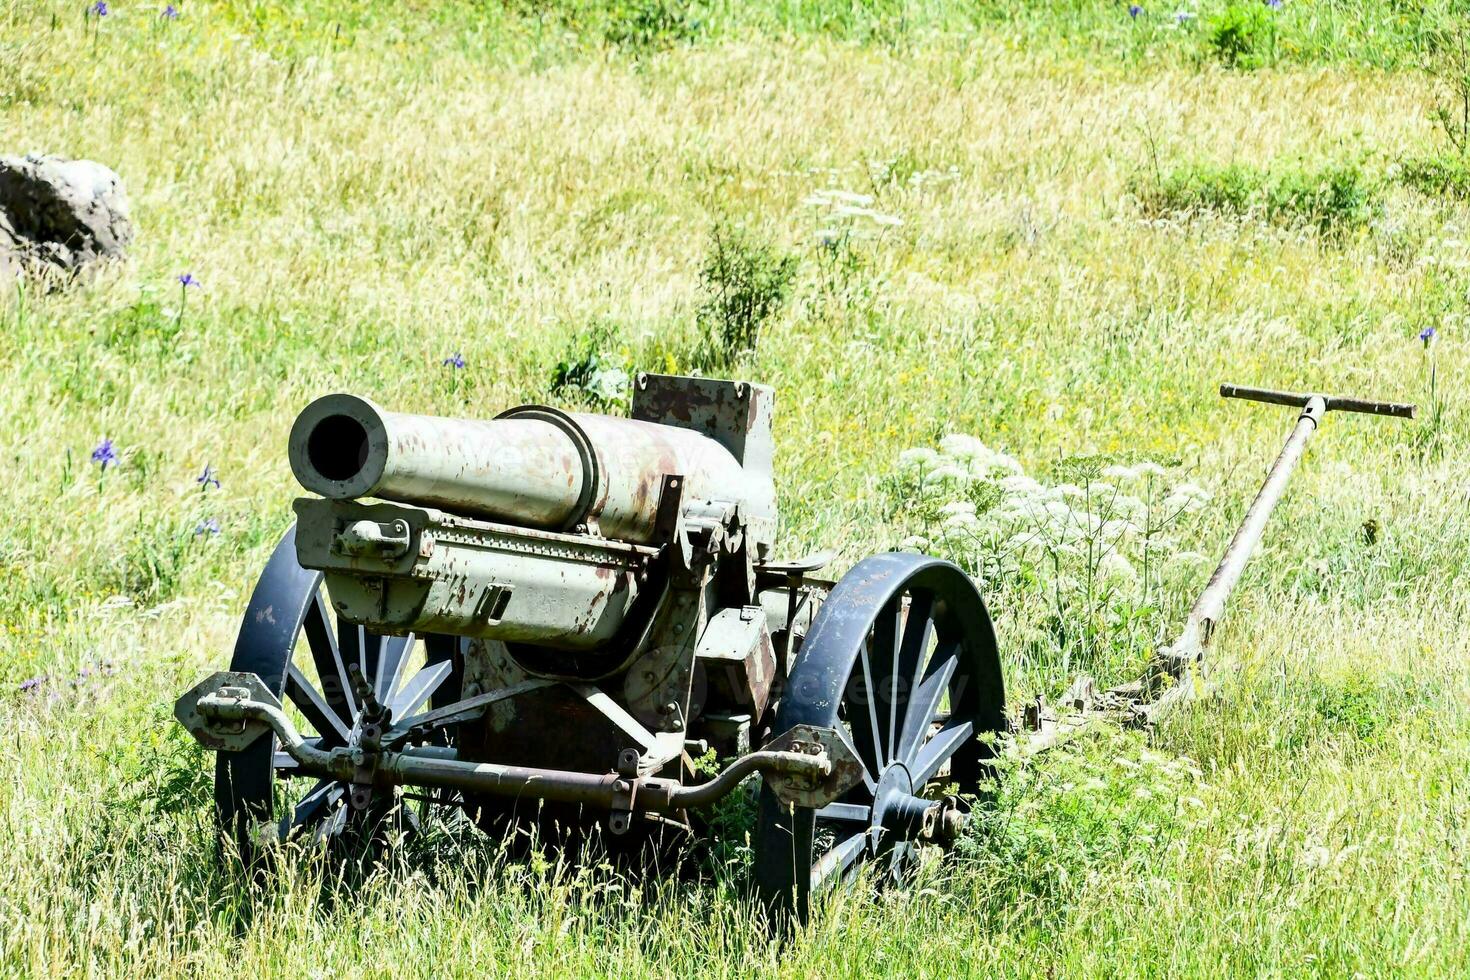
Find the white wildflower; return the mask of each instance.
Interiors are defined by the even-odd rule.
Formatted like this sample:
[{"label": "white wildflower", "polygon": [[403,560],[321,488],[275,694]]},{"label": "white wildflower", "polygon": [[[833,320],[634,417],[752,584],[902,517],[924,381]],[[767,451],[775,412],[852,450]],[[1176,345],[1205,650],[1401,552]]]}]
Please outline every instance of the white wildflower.
[{"label": "white wildflower", "polygon": [[942,523],[942,528],[972,530],[981,526],[979,519],[971,512],[952,512]]},{"label": "white wildflower", "polygon": [[1072,508],[1062,501],[1058,500],[1047,500],[1042,507],[1044,514],[1053,520],[1066,525],[1071,522],[1073,513]]},{"label": "white wildflower", "polygon": [[1148,505],[1139,498],[1129,495],[1120,495],[1112,499],[1111,504],[1114,512],[1127,518],[1135,524],[1147,521],[1149,510]]},{"label": "white wildflower", "polygon": [[1019,533],[1011,536],[1006,543],[1007,549],[1015,551],[1021,551],[1040,546],[1043,542],[1035,533]]},{"label": "white wildflower", "polygon": [[1186,483],[1174,487],[1163,503],[1165,510],[1171,512],[1182,512],[1191,513],[1199,510],[1210,500],[1210,494],[1194,484]]},{"label": "white wildflower", "polygon": [[1019,472],[1015,475],[1000,480],[1000,488],[1009,495],[1022,496],[1031,496],[1041,493],[1043,488],[1036,480]]},{"label": "white wildflower", "polygon": [[840,204],[833,208],[832,215],[837,218],[848,218],[871,217],[876,213],[869,208],[856,206],[845,204]]},{"label": "white wildflower", "polygon": [[899,545],[900,550],[911,551],[923,551],[929,547],[930,541],[925,537],[918,535],[914,535],[905,538]]},{"label": "white wildflower", "polygon": [[964,501],[954,501],[941,507],[939,513],[947,515],[951,515],[964,513],[974,515],[976,508],[972,502]]},{"label": "white wildflower", "polygon": [[957,433],[944,436],[940,441],[940,448],[942,452],[961,460],[969,460],[978,458],[987,459],[991,454],[989,448],[980,440],[972,436]]},{"label": "white wildflower", "polygon": [[988,513],[988,516],[997,523],[1007,524],[1027,521],[1031,516],[1031,510],[1023,501],[1009,500]]},{"label": "white wildflower", "polygon": [[1018,477],[1024,477],[1024,470],[1020,462],[1010,455],[1000,451],[996,450],[991,452],[990,463],[993,469],[1006,471]]},{"label": "white wildflower", "polygon": [[941,459],[940,454],[931,448],[920,447],[903,450],[899,455],[898,462],[900,469],[916,469],[922,472],[934,469],[940,465]]},{"label": "white wildflower", "polygon": [[1132,563],[1122,554],[1118,550],[1113,550],[1103,557],[1098,567],[1099,576],[1106,582],[1131,585],[1137,581],[1138,575]]}]

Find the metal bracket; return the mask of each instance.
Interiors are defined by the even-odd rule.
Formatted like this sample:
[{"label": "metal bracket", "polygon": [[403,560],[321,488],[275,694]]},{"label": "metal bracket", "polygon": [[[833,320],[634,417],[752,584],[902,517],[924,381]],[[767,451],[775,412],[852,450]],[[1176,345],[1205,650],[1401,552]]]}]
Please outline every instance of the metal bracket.
[{"label": "metal bracket", "polygon": [[866,770],[845,732],[837,728],[824,728],[802,724],[794,726],[765,745],[762,752],[781,751],[813,756],[825,755],[828,762],[825,772],[784,772],[767,770],[764,775],[767,784],[782,803],[811,808],[819,808],[835,801],[861,781]]},{"label": "metal bracket", "polygon": [[199,702],[206,697],[242,702],[249,701],[261,702],[280,709],[280,701],[259,676],[249,672],[220,671],[213,674],[187,692],[175,702],[174,716],[198,742],[208,748],[223,751],[241,751],[271,730],[270,725],[262,719],[244,718],[226,719],[208,711],[200,711]]},{"label": "metal bracket", "polygon": [[631,828],[631,814],[634,810],[639,782],[639,768],[641,755],[636,748],[626,748],[619,753],[616,769],[619,778],[613,783],[609,831],[616,835],[624,834]]}]

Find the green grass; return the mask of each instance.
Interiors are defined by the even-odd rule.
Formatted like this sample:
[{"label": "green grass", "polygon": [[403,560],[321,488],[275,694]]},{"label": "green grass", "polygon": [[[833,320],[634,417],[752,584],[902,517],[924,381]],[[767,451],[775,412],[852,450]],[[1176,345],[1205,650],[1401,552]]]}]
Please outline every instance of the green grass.
[{"label": "green grass", "polygon": [[[1459,194],[1426,179],[1404,190],[1390,161],[1439,158],[1429,84],[1412,69],[1438,5],[1286,2],[1270,58],[1223,64],[1208,38],[1216,4],[1179,29],[1163,7],[1134,23],[1116,3],[954,4],[433,4],[185,2],[178,22],[121,0],[105,20],[84,20],[82,3],[0,2],[0,152],[53,151],[105,161],[124,177],[140,233],[129,263],[62,292],[12,291],[0,301],[0,494],[6,503],[0,562],[0,972],[24,975],[862,974],[1145,975],[1463,975],[1470,970],[1469,611],[1461,583],[1470,572],[1470,430],[1459,391],[1470,258]],[[355,390],[401,410],[487,415],[519,402],[582,398],[547,391],[557,370],[590,352],[629,369],[688,370],[730,308],[769,312],[731,372],[776,386],[783,552],[838,547],[842,568],[910,533],[888,492],[900,452],[961,431],[1014,455],[1032,475],[1060,481],[1080,458],[1165,461],[1216,495],[1185,543],[1212,556],[1223,546],[1291,421],[1291,411],[1217,400],[1220,380],[1427,402],[1431,356],[1441,404],[1415,424],[1332,415],[1311,447],[1216,641],[1242,669],[1221,698],[1180,717],[1151,739],[1106,732],[1014,772],[959,854],[903,892],[841,894],[786,948],[773,944],[740,898],[738,869],[692,883],[507,859],[488,844],[433,840],[350,895],[323,882],[321,865],[305,854],[259,895],[217,870],[207,817],[208,761],[170,722],[172,697],[227,661],[243,601],[291,511],[284,434],[298,409],[325,390]],[[1066,681],[1024,616],[999,615],[1013,702]],[[812,192],[859,192],[902,224],[833,240]],[[721,303],[711,242],[734,227],[754,249],[748,301]],[[1149,210],[1139,192],[1178,173],[1184,204]],[[1207,568],[1172,585],[1165,618],[1173,625]],[[88,456],[103,436],[115,440],[123,465],[102,474]],[[1244,174],[1243,206],[1203,206],[1231,189],[1223,174]],[[195,479],[208,462],[223,485],[203,492]],[[182,306],[180,272],[203,281]]]}]

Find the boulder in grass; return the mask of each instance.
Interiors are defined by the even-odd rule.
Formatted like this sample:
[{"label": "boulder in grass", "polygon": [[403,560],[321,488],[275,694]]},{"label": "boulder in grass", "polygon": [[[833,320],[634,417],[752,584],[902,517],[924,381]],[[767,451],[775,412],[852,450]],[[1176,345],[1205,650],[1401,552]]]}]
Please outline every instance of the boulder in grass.
[{"label": "boulder in grass", "polygon": [[0,276],[53,271],[70,275],[102,261],[121,258],[134,235],[124,188],[117,174],[99,163],[32,154],[22,157],[0,157]]}]

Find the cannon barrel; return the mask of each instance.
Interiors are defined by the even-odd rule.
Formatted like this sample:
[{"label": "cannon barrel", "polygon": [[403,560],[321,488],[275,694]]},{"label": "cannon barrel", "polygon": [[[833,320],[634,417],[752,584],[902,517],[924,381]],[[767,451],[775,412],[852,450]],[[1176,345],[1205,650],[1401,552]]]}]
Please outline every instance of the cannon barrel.
[{"label": "cannon barrel", "polygon": [[512,409],[491,420],[465,420],[385,411],[365,398],[339,392],[315,400],[298,416],[289,437],[289,458],[295,476],[305,489],[336,500],[366,497],[436,507],[529,528],[562,531],[584,526],[611,538],[641,544],[652,543],[664,476],[682,476],[684,500],[716,499],[741,503],[769,497],[769,474],[748,474],[727,448],[701,432],[670,425],[528,405]]}]

